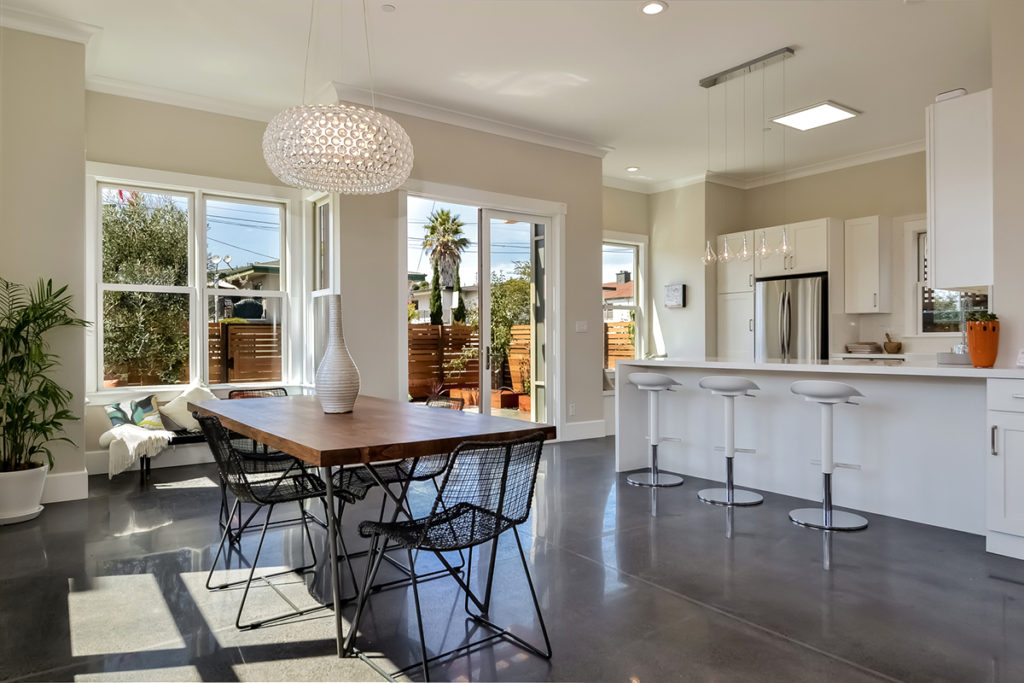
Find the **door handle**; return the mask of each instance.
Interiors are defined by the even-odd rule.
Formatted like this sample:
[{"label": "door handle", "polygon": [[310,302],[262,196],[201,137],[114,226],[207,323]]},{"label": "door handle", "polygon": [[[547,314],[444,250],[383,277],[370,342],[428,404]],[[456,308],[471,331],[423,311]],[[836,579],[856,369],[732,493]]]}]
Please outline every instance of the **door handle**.
[{"label": "door handle", "polygon": [[491,347],[487,346],[484,353],[485,363],[485,370],[491,370]]},{"label": "door handle", "polygon": [[779,344],[781,356],[784,360],[786,355],[784,330],[785,314],[785,294],[784,292],[780,294],[778,323]]},{"label": "door handle", "polygon": [[992,425],[990,432],[990,451],[992,456],[998,456],[997,448],[996,443],[997,425]]}]

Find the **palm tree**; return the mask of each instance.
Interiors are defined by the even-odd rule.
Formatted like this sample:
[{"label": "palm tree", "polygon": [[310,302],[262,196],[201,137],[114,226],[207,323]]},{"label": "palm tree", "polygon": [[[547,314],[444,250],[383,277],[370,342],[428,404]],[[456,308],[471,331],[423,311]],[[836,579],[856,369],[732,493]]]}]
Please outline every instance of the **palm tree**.
[{"label": "palm tree", "polygon": [[467,249],[470,243],[468,238],[464,236],[462,228],[465,224],[460,219],[459,215],[452,215],[448,209],[437,209],[428,216],[428,221],[425,226],[426,232],[423,239],[423,250],[428,253],[431,264],[439,268],[442,288],[449,288],[453,286],[456,272],[461,262],[461,253]]}]

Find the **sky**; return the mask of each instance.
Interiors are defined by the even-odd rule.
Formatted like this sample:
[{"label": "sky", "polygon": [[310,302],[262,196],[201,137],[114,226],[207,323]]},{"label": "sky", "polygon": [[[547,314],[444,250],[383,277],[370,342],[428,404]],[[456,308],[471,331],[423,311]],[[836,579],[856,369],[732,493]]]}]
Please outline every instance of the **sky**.
[{"label": "sky", "polygon": [[[409,272],[426,274],[429,280],[431,268],[428,256],[422,249],[422,241],[429,215],[437,209],[447,209],[464,223],[463,232],[470,242],[469,247],[463,252],[459,272],[461,284],[465,286],[478,284],[479,233],[478,226],[478,208],[411,196],[408,199],[408,230],[407,247]],[[525,223],[506,224],[502,221],[494,221],[491,230],[491,270],[511,274],[514,269],[514,261],[530,261],[530,225]]]}]

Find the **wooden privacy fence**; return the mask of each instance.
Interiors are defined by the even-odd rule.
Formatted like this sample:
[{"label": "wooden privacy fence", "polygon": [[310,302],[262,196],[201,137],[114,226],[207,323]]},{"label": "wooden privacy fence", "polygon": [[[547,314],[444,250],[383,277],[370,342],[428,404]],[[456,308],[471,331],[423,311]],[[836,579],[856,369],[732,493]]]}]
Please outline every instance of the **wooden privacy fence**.
[{"label": "wooden privacy fence", "polygon": [[604,367],[608,369],[614,368],[617,360],[624,359],[629,360],[635,357],[634,335],[631,329],[634,323],[630,321],[604,322]]},{"label": "wooden privacy fence", "polygon": [[282,379],[282,345],[280,325],[257,323],[239,324],[209,323],[209,375],[211,383],[243,381],[277,381]]},{"label": "wooden privacy fence", "polygon": [[408,392],[415,399],[428,397],[434,384],[444,382],[446,386],[478,387],[479,358],[467,358],[464,370],[445,369],[444,365],[456,360],[462,355],[464,347],[475,348],[478,344],[478,334],[471,326],[456,323],[451,325],[410,324],[408,328]]},{"label": "wooden privacy fence", "polygon": [[520,394],[529,393],[525,389],[525,381],[530,380],[531,344],[531,325],[517,325],[511,327],[511,342],[509,350],[508,362],[509,378],[513,391]]}]

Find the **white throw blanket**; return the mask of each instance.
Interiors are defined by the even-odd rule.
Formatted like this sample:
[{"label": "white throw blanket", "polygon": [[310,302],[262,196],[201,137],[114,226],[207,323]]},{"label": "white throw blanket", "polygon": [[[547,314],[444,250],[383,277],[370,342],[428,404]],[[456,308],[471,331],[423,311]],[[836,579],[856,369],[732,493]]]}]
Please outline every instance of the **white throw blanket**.
[{"label": "white throw blanket", "polygon": [[167,446],[174,433],[166,430],[150,429],[131,424],[123,424],[112,428],[101,437],[101,445],[109,439],[109,462],[108,479],[124,471],[142,457],[153,457],[162,452]]}]

